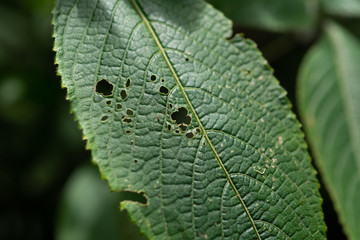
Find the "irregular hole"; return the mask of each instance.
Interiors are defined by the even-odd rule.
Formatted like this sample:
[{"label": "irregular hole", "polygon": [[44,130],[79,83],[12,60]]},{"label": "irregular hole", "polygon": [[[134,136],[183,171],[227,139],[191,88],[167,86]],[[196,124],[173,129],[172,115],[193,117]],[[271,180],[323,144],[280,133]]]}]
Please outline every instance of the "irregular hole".
[{"label": "irregular hole", "polygon": [[164,95],[168,95],[169,93],[169,89],[167,87],[163,86],[161,86],[159,90],[160,93]]},{"label": "irregular hole", "polygon": [[128,96],[127,92],[124,90],[123,89],[120,93],[120,96],[122,100],[126,100]]},{"label": "irregular hole", "polygon": [[170,102],[169,107],[171,110],[173,107],[173,106]]},{"label": "irregular hole", "polygon": [[156,75],[151,75],[150,79],[152,80],[150,81],[156,81],[157,78]]},{"label": "irregular hole", "polygon": [[143,192],[138,192],[140,193],[127,191],[122,191],[121,193],[121,197],[120,201],[128,201],[137,202],[141,204],[146,205],[148,204],[147,197],[145,196]]},{"label": "irregular hole", "polygon": [[118,110],[121,110],[122,108],[122,106],[119,102],[116,106],[117,111]]},{"label": "irregular hole", "polygon": [[131,134],[133,132],[131,130],[127,130],[126,129],[125,134]]},{"label": "irregular hole", "polygon": [[134,116],[134,111],[130,109],[127,109],[126,114],[131,117],[132,116]]},{"label": "irregular hole", "polygon": [[189,132],[185,134],[186,138],[191,139],[195,138],[194,137],[194,134],[191,132]]},{"label": "irregular hole", "polygon": [[200,128],[196,128],[195,130],[197,134],[200,134],[201,132]]},{"label": "irregular hole", "polygon": [[179,130],[175,130],[175,133],[178,134],[181,132]]},{"label": "irregular hole", "polygon": [[108,81],[104,79],[103,79],[99,81],[98,81],[96,85],[95,91],[99,94],[103,95],[104,96],[111,96],[113,92],[113,84],[112,84]]},{"label": "irregular hole", "polygon": [[172,126],[169,124],[167,127],[168,131],[171,131],[172,130]]},{"label": "irregular hole", "polygon": [[125,87],[128,88],[130,87],[131,83],[131,82],[130,78],[128,78],[125,84]]},{"label": "irregular hole", "polygon": [[182,107],[181,108],[177,108],[179,109],[171,114],[171,119],[173,120],[179,125],[183,124],[189,126],[191,122],[191,118],[192,117],[188,116],[188,110],[186,108]]},{"label": "irregular hole", "polygon": [[111,100],[109,100],[107,101],[106,102],[107,105],[111,105]]},{"label": "irregular hole", "polygon": [[108,121],[108,116],[103,116],[101,119],[102,122],[106,121],[107,119]]},{"label": "irregular hole", "polygon": [[186,125],[182,124],[180,126],[179,124],[179,129],[180,127],[181,131],[185,132],[186,131],[188,127]]},{"label": "irregular hole", "polygon": [[130,118],[124,118],[121,120],[125,123],[130,124],[132,121],[132,119]]}]

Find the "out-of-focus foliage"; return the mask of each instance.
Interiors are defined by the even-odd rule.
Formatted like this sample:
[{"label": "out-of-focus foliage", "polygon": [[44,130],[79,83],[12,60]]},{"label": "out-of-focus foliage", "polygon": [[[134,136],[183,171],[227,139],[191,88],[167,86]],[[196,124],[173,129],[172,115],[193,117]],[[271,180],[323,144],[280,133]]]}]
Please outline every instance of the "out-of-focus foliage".
[{"label": "out-of-focus foliage", "polygon": [[115,211],[120,209],[120,201],[127,198],[126,192],[114,193],[116,192],[109,192],[109,188],[106,182],[99,180],[99,173],[96,166],[84,166],[74,172],[66,183],[61,203],[58,213],[59,217],[56,232],[56,240],[65,240],[74,239],[79,240],[120,239],[147,239],[143,236],[140,236],[137,228],[132,224],[130,224],[126,211]]},{"label": "out-of-focus foliage", "polygon": [[317,19],[318,4],[317,0],[260,0],[206,0],[222,11],[223,11],[225,15],[229,17],[236,23],[241,25],[274,31],[287,31],[300,30],[312,28],[315,24]]},{"label": "out-of-focus foliage", "polygon": [[81,163],[90,161],[90,154],[84,151],[84,144],[81,139],[81,134],[69,113],[68,103],[64,102],[65,91],[60,89],[59,79],[56,74],[56,68],[53,64],[54,60],[54,55],[52,51],[51,1],[26,1],[0,0],[0,197],[0,239],[52,239],[53,234],[54,216],[63,183],[74,168]]},{"label": "out-of-focus foliage", "polygon": [[360,15],[360,1],[358,0],[321,0],[323,5],[325,9],[328,13],[333,14],[340,16],[351,17],[359,17]]},{"label": "out-of-focus foliage", "polygon": [[309,52],[300,71],[298,90],[298,99],[300,110],[314,154],[325,182],[329,188],[346,231],[351,239],[360,239],[359,221],[360,211],[360,160],[360,110],[359,106],[360,100],[360,69],[357,65],[360,61],[360,42],[342,27],[332,23],[327,25],[326,32],[319,43]]}]

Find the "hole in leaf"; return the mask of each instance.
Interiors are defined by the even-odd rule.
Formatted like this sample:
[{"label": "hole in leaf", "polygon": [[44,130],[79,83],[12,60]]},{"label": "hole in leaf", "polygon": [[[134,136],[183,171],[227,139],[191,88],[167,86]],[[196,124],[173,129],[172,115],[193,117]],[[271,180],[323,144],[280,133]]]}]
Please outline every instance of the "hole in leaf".
[{"label": "hole in leaf", "polygon": [[150,81],[156,81],[157,78],[156,75],[151,75],[150,79],[152,80]]},{"label": "hole in leaf", "polygon": [[185,60],[187,62],[189,62],[189,58],[186,57]]},{"label": "hole in leaf", "polygon": [[118,110],[121,110],[122,108],[122,106],[119,102],[116,106],[117,111]]},{"label": "hole in leaf", "polygon": [[171,114],[171,119],[175,121],[178,125],[184,124],[185,125],[190,125],[191,121],[191,117],[189,116],[188,115],[188,110],[186,108],[182,107],[176,111]]},{"label": "hole in leaf", "polygon": [[181,124],[180,126],[179,124],[179,129],[180,127],[181,131],[185,132],[187,130],[187,126],[183,124]]},{"label": "hole in leaf", "polygon": [[106,121],[107,119],[108,121],[108,116],[103,116],[101,119],[102,122]]},{"label": "hole in leaf", "polygon": [[169,107],[171,110],[173,107],[173,106],[170,102]]},{"label": "hole in leaf", "polygon": [[139,161],[136,159],[134,159],[134,163],[137,163]]},{"label": "hole in leaf", "polygon": [[132,109],[127,109],[126,114],[131,117],[132,116],[134,116],[134,113]]},{"label": "hole in leaf", "polygon": [[131,134],[133,132],[131,130],[127,130],[126,129],[125,134]]},{"label": "hole in leaf", "polygon": [[191,132],[189,132],[184,135],[189,139],[193,139],[194,138],[194,134]]},{"label": "hole in leaf", "polygon": [[179,130],[175,130],[175,133],[178,134],[181,132]]},{"label": "hole in leaf", "polygon": [[168,95],[169,93],[169,89],[167,87],[163,86],[161,86],[159,90],[160,93],[164,95]]},{"label": "hole in leaf", "polygon": [[206,145],[206,141],[203,141],[203,145],[205,148]]},{"label": "hole in leaf", "polygon": [[165,81],[162,77],[161,82],[164,83],[165,83]]},{"label": "hole in leaf", "polygon": [[200,128],[196,128],[195,130],[197,134],[200,134],[201,132]]},{"label": "hole in leaf", "polygon": [[95,91],[99,94],[103,95],[104,96],[111,96],[113,92],[113,84],[112,84],[108,81],[104,79],[103,79],[99,81],[98,81],[96,85]]},{"label": "hole in leaf", "polygon": [[122,100],[126,100],[128,96],[127,92],[124,90],[123,89],[120,93],[120,96]]},{"label": "hole in leaf", "polygon": [[111,105],[111,100],[109,100],[107,101],[106,102],[107,105]]},{"label": "hole in leaf", "polygon": [[130,118],[124,118],[121,120],[125,123],[130,124],[132,121],[132,119]]},{"label": "hole in leaf", "polygon": [[168,131],[171,131],[172,130],[172,126],[169,124],[167,127]]},{"label": "hole in leaf", "polygon": [[125,87],[128,88],[130,87],[131,83],[131,82],[130,78],[128,78],[125,84]]},{"label": "hole in leaf", "polygon": [[248,74],[251,74],[251,70],[246,70],[247,75]]},{"label": "hole in leaf", "polygon": [[141,204],[146,205],[148,204],[147,197],[143,194],[145,193],[141,192],[137,193],[137,192],[124,191],[120,193],[122,194],[121,201],[130,201],[137,202]]}]

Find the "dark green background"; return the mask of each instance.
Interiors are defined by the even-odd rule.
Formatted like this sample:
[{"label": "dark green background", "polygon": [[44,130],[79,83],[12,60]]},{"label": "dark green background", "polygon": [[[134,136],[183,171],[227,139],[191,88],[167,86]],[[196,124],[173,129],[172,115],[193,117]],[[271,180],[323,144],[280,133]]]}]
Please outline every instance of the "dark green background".
[{"label": "dark green background", "polygon": [[[60,79],[57,75],[54,59],[51,18],[52,0],[0,0],[0,7],[0,239],[43,239],[50,240],[56,238],[59,214],[64,212],[64,204],[60,204],[66,182],[74,171],[84,165],[89,165],[91,158],[90,152],[85,150],[85,145],[80,131],[70,112],[69,102],[65,100],[66,90],[61,89]],[[275,70],[275,74],[289,94],[290,101],[294,104],[295,80],[299,65],[305,53],[317,38],[320,30],[282,34],[250,29],[236,24],[235,32],[244,32],[245,36],[254,40]],[[321,192],[324,198],[324,207],[329,239],[345,239],[327,194],[322,187]],[[344,19],[339,19],[351,29],[359,29],[357,22]],[[124,213],[114,213],[120,215],[114,219],[120,224],[129,217]],[[117,202],[125,196],[114,192],[113,202]],[[114,235],[105,239],[128,239],[128,237],[117,237],[118,232],[114,231]],[[111,206],[105,203],[104,208]]]}]

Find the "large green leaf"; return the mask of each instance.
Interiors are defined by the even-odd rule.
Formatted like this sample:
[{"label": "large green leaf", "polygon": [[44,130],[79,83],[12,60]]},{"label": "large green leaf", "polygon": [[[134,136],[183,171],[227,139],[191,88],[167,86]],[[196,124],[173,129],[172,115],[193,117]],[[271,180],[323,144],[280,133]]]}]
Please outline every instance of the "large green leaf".
[{"label": "large green leaf", "polygon": [[98,164],[104,178],[108,179],[111,190],[119,191],[124,190],[145,193],[147,204],[124,201],[120,205],[127,210],[142,232],[152,239],[324,239],[325,232],[318,188],[298,123],[292,113],[284,90],[280,88],[269,67],[256,48],[254,43],[239,36],[229,41],[231,34],[231,22],[219,12],[201,0],[97,0],[59,0],[56,5],[54,13],[56,61],[75,114],[82,128],[94,161]]},{"label": "large green leaf", "polygon": [[207,0],[216,7],[221,10],[236,23],[241,25],[276,31],[288,31],[309,28],[315,24],[318,7],[318,0],[261,0]]},{"label": "large green leaf", "polygon": [[327,12],[333,14],[342,16],[359,17],[360,15],[360,1],[358,0],[322,0],[322,4],[323,4]]},{"label": "large green leaf", "polygon": [[360,42],[338,25],[330,24],[323,39],[309,52],[300,71],[298,92],[300,109],[304,120],[307,133],[318,164],[323,174],[324,179],[335,203],[346,230],[351,239],[360,239],[360,165],[360,78]]}]

